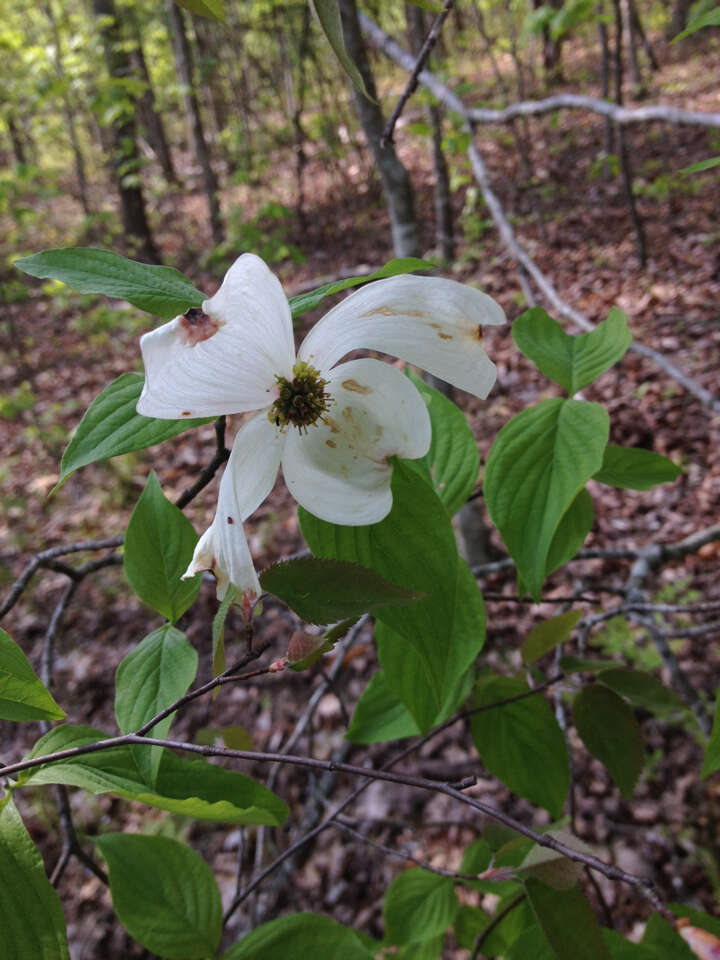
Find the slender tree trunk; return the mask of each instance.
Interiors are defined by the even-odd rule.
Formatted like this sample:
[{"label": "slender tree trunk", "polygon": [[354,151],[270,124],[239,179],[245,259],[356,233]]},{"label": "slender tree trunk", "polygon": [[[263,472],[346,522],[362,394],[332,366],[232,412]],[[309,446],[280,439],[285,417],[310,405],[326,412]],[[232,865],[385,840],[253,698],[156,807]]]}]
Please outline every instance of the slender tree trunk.
[{"label": "slender tree trunk", "polygon": [[[137,241],[139,258],[149,262],[158,262],[160,258],[152,236],[147,218],[142,186],[139,181],[140,159],[137,147],[135,114],[134,109],[120,111],[111,126],[113,148],[112,153],[112,162],[119,194],[124,232]],[[113,0],[93,0],[93,10],[98,22],[98,28],[105,55],[108,71],[112,78],[123,83],[132,73],[130,58],[125,48]]]},{"label": "slender tree trunk", "polygon": [[177,185],[179,181],[174,165],[161,115],[157,111],[154,91],[142,44],[142,34],[136,11],[130,7],[127,12],[135,45],[132,54],[137,72],[144,84],[144,89],[138,103],[141,118],[148,140],[162,170],[164,178],[168,183]]},{"label": "slender tree trunk", "polygon": [[51,0],[46,0],[42,5],[45,14],[49,22],[53,39],[56,74],[63,90],[62,98],[63,106],[63,112],[73,154],[80,201],[86,215],[90,213],[90,206],[88,196],[88,187],[85,162],[77,134],[74,110],[66,80],[60,33]]},{"label": "slender tree trunk", "polygon": [[659,63],[656,56],[643,25],[637,5],[635,0],[629,0],[632,24],[635,31],[640,40],[651,68],[654,72],[659,69]]},{"label": "slender tree trunk", "polygon": [[27,161],[24,142],[17,120],[13,112],[9,112],[5,117],[14,157],[17,165],[25,165]]},{"label": "slender tree trunk", "polygon": [[[633,171],[624,133],[621,125],[616,123],[615,128],[616,151],[619,157],[627,205],[636,240],[636,249],[639,262],[642,269],[647,265],[647,247],[644,226],[638,211],[633,190]],[[620,0],[613,0],[615,27],[614,71],[615,89],[615,99],[617,104],[621,105],[623,101],[623,65],[622,61],[623,39],[623,24]]]},{"label": "slender tree trunk", "polygon": [[[601,52],[601,89],[603,99],[609,99],[610,93],[610,53],[607,26],[605,22],[605,2],[601,0],[597,7],[598,25],[598,30]],[[604,151],[607,156],[613,152],[613,126],[611,118],[605,117],[605,130]]]},{"label": "slender tree trunk", "polygon": [[671,15],[667,31],[667,39],[671,40],[687,26],[692,0],[673,0],[671,11]]},{"label": "slender tree trunk", "polygon": [[209,210],[209,216],[213,241],[217,244],[222,243],[224,236],[218,196],[218,184],[211,162],[198,102],[193,83],[193,70],[191,54],[186,31],[183,10],[171,0],[167,0],[165,5],[172,36],[176,65],[181,81],[185,89],[185,101],[187,114],[191,125],[197,161],[201,168]]},{"label": "slender tree trunk", "polygon": [[[442,109],[434,104],[427,108],[429,124],[431,128],[434,182],[435,234],[437,250],[445,263],[453,262],[455,256],[454,221],[451,198],[448,169],[442,146]],[[405,11],[411,49],[414,55],[418,56],[425,39],[425,20],[422,9],[409,2],[405,3]]]},{"label": "slender tree trunk", "polygon": [[627,59],[634,96],[640,98],[643,94],[643,82],[637,54],[637,44],[631,8],[630,0],[620,0],[620,4],[623,28],[627,52]]},{"label": "slender tree trunk", "polygon": [[216,136],[219,142],[221,136],[228,123],[228,113],[226,97],[222,82],[222,75],[220,69],[220,61],[216,53],[217,45],[212,33],[217,25],[206,19],[198,17],[191,20],[195,38],[198,55],[198,66],[199,82],[206,94],[207,106],[212,117]]},{"label": "slender tree trunk", "polygon": [[381,145],[384,122],[377,100],[377,90],[360,29],[355,0],[339,0],[345,45],[350,56],[357,66],[372,100],[367,98],[353,87],[352,92],[358,116],[367,142],[373,156],[382,181],[390,218],[394,250],[397,257],[419,256],[420,250],[420,241],[411,183],[407,172],[390,143]]}]

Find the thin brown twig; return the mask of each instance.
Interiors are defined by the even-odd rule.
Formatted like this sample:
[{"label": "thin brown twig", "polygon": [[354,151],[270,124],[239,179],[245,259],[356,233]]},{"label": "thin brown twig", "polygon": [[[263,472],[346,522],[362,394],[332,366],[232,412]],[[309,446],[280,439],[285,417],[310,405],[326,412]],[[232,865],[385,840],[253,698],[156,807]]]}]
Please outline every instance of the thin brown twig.
[{"label": "thin brown twig", "polygon": [[388,144],[393,142],[393,135],[395,126],[407,102],[417,88],[419,77],[440,35],[444,23],[454,4],[454,0],[445,0],[443,7],[434,22],[421,48],[405,88],[388,121],[382,135],[380,147],[385,148]]}]

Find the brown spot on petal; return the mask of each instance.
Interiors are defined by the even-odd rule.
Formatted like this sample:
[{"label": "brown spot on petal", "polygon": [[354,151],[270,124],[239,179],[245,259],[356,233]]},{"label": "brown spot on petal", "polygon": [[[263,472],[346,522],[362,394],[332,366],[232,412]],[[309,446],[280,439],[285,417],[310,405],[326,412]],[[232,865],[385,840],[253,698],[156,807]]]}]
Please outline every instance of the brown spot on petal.
[{"label": "brown spot on petal", "polygon": [[221,327],[221,323],[198,308],[191,308],[181,317],[179,326],[181,343],[188,347],[193,347],[215,335]]},{"label": "brown spot on petal", "polygon": [[340,429],[336,423],[333,419],[329,417],[325,417],[324,421],[332,433],[340,433]]},{"label": "brown spot on petal", "polygon": [[375,308],[359,316],[362,318],[371,317],[378,314],[389,317],[398,316],[398,311],[397,311],[387,305]]},{"label": "brown spot on petal", "polygon": [[441,332],[438,332],[437,335],[440,339],[445,340],[451,340],[453,339],[452,335]]},{"label": "brown spot on petal", "polygon": [[229,516],[227,518],[227,523],[231,525],[234,523],[233,517]]},{"label": "brown spot on petal", "polygon": [[439,324],[435,322],[430,322],[428,325],[433,329],[437,330],[441,329]]},{"label": "brown spot on petal", "polygon": [[483,337],[483,330],[482,325],[478,325],[475,335],[477,340],[482,343]]},{"label": "brown spot on petal", "polygon": [[372,389],[359,383],[353,379],[342,381],[342,387],[348,391],[364,395],[372,394]]},{"label": "brown spot on petal", "polygon": [[332,448],[336,448],[337,445],[335,441],[331,439],[327,439],[325,442],[327,446],[331,447]]},{"label": "brown spot on petal", "polygon": [[183,411],[181,414],[182,417],[191,417],[192,415],[192,411]]}]

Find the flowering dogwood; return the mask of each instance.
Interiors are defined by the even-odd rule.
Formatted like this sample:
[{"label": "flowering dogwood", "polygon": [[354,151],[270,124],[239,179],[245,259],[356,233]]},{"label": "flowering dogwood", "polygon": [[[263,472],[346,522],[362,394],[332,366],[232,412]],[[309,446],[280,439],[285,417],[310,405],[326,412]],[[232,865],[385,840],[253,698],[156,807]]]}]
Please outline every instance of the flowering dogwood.
[{"label": "flowering dogwood", "polygon": [[482,347],[482,326],[504,324],[505,314],[495,300],[475,289],[447,279],[401,275],[370,283],[329,311],[313,328],[295,354],[290,306],[279,282],[259,257],[245,253],[229,269],[216,295],[140,339],[146,373],[145,387],[136,408],[140,414],[165,420],[259,411],[239,429],[221,482],[215,519],[198,543],[188,575],[210,568],[216,573],[220,598],[231,584],[246,594],[259,594],[259,587],[241,524],[270,493],[280,465],[289,491],[304,508],[326,521],[347,525],[374,524],[391,511],[391,457],[422,458],[430,446],[431,430],[427,407],[415,387],[398,369],[380,360],[364,358],[337,363],[352,350],[367,349],[394,355],[480,397],[486,397],[496,379],[496,369]]}]

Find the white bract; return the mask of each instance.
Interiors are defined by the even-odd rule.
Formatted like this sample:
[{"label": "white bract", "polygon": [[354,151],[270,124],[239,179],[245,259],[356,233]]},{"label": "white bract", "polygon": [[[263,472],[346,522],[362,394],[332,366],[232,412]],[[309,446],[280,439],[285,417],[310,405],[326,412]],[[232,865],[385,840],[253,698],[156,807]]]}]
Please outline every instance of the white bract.
[{"label": "white bract", "polygon": [[486,397],[496,378],[496,369],[482,347],[482,327],[506,322],[502,308],[483,292],[447,279],[402,275],[370,283],[334,307],[313,327],[295,355],[291,310],[279,281],[257,255],[244,254],[231,266],[218,292],[201,306],[141,337],[147,380],[136,410],[144,416],[168,419],[195,418],[260,410],[239,429],[221,482],[216,517],[198,543],[188,575],[207,568],[216,573],[220,598],[231,584],[248,596],[260,590],[241,524],[271,492],[280,465],[288,488],[299,503],[316,516],[338,525],[375,524],[388,514],[392,506],[390,457],[421,458],[429,448],[432,432],[425,402],[410,381],[395,367],[373,358],[337,363],[352,350],[367,349],[398,357],[480,397]]}]

